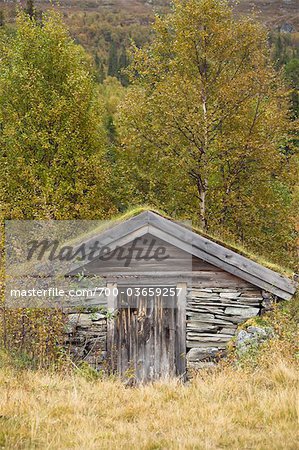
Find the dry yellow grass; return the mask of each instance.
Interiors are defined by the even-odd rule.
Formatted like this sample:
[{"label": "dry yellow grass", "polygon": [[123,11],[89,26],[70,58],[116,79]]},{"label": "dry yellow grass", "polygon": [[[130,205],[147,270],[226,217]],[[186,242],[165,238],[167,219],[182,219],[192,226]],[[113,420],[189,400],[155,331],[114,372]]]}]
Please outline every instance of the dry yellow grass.
[{"label": "dry yellow grass", "polygon": [[201,376],[188,385],[182,385],[176,381],[164,382],[137,388],[129,388],[116,381],[89,381],[77,375],[64,375],[30,371],[17,371],[9,366],[0,369],[0,448],[13,449],[148,449],[272,449],[298,449],[298,424],[296,410],[298,406],[298,383],[296,366],[281,360],[265,370],[247,372],[229,367]]}]

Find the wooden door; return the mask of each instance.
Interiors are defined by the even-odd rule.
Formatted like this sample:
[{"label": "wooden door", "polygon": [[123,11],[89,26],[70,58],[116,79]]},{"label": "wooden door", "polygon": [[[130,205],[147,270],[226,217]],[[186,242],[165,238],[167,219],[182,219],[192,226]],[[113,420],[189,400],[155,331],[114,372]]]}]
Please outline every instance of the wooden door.
[{"label": "wooden door", "polygon": [[121,376],[134,378],[138,382],[152,381],[161,378],[168,378],[183,374],[185,370],[185,356],[184,352],[185,340],[185,332],[181,329],[185,322],[181,316],[183,312],[180,306],[176,286],[147,289],[140,289],[143,295],[137,295],[134,289],[123,287],[119,289],[119,293],[116,303],[116,307],[118,311],[114,324],[112,344],[113,348],[115,369]]}]

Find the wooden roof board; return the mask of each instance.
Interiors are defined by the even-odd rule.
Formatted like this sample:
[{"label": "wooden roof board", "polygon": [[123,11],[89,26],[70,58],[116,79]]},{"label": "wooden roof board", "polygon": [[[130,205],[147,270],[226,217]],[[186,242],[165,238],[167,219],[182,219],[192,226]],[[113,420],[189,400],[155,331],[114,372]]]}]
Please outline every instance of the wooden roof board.
[{"label": "wooden roof board", "polygon": [[212,241],[189,229],[185,226],[168,219],[151,211],[145,211],[123,222],[113,225],[108,229],[93,236],[86,240],[85,243],[91,246],[95,241],[100,240],[101,246],[118,246],[128,242],[149,232],[149,233],[166,241],[202,259],[207,262],[247,281],[284,299],[290,299],[296,291],[296,283],[288,278],[272,270],[267,268],[236,252]]}]

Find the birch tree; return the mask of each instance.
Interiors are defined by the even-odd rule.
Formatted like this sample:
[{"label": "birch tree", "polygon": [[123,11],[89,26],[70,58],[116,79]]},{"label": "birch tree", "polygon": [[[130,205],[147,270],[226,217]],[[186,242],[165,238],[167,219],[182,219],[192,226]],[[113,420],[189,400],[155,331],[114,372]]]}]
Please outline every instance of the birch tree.
[{"label": "birch tree", "polygon": [[61,219],[102,217],[113,209],[107,186],[109,182],[109,169],[106,158],[107,140],[104,122],[106,111],[97,86],[93,79],[90,61],[82,48],[73,42],[63,22],[60,14],[52,10],[43,15],[43,24],[39,23],[35,18],[23,13],[19,14],[16,25],[16,33],[3,36],[0,43],[1,56],[0,67],[0,198],[4,216],[8,218],[44,218]]},{"label": "birch tree", "polygon": [[[271,64],[266,31],[261,25],[251,18],[236,19],[231,8],[225,0],[189,0],[175,1],[172,13],[163,17],[156,17],[153,40],[149,45],[141,49],[133,47],[130,73],[132,86],[120,108],[118,122],[121,145],[121,156],[127,158],[132,172],[132,183],[140,180],[135,189],[145,198],[169,210],[178,210],[181,203],[185,205],[185,217],[188,213],[205,229],[218,230],[222,227],[242,239],[251,222],[260,233],[263,227],[277,227],[274,216],[281,212],[288,188],[284,184],[282,169],[285,165],[279,148],[289,128],[287,96],[282,80]],[[292,170],[288,167],[290,178]],[[147,182],[150,173],[151,182]]]}]

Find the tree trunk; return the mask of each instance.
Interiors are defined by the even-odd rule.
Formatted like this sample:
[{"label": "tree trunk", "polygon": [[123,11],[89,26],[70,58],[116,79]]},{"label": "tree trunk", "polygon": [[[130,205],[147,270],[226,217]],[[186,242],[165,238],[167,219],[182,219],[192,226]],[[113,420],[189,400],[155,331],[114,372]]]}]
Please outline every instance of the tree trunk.
[{"label": "tree trunk", "polygon": [[206,179],[203,183],[202,181],[200,177],[199,177],[197,181],[197,186],[199,197],[200,204],[199,205],[199,219],[200,225],[203,230],[207,230],[206,210],[206,199],[207,185],[207,181]]},{"label": "tree trunk", "polygon": [[[207,230],[206,209],[206,195],[208,183],[207,179],[203,179],[200,176],[199,180],[198,187],[200,203],[200,223],[203,230]],[[204,123],[204,145],[202,151],[202,156],[201,160],[203,169],[205,166],[205,157],[208,146],[208,133],[207,110],[207,102],[206,91],[203,87],[202,92],[202,104]],[[204,74],[206,72],[206,60],[204,64],[205,68]]]},{"label": "tree trunk", "polygon": [[206,193],[203,189],[202,192],[200,194],[200,222],[202,229],[204,229],[205,230],[207,226],[205,214],[205,201]]}]

